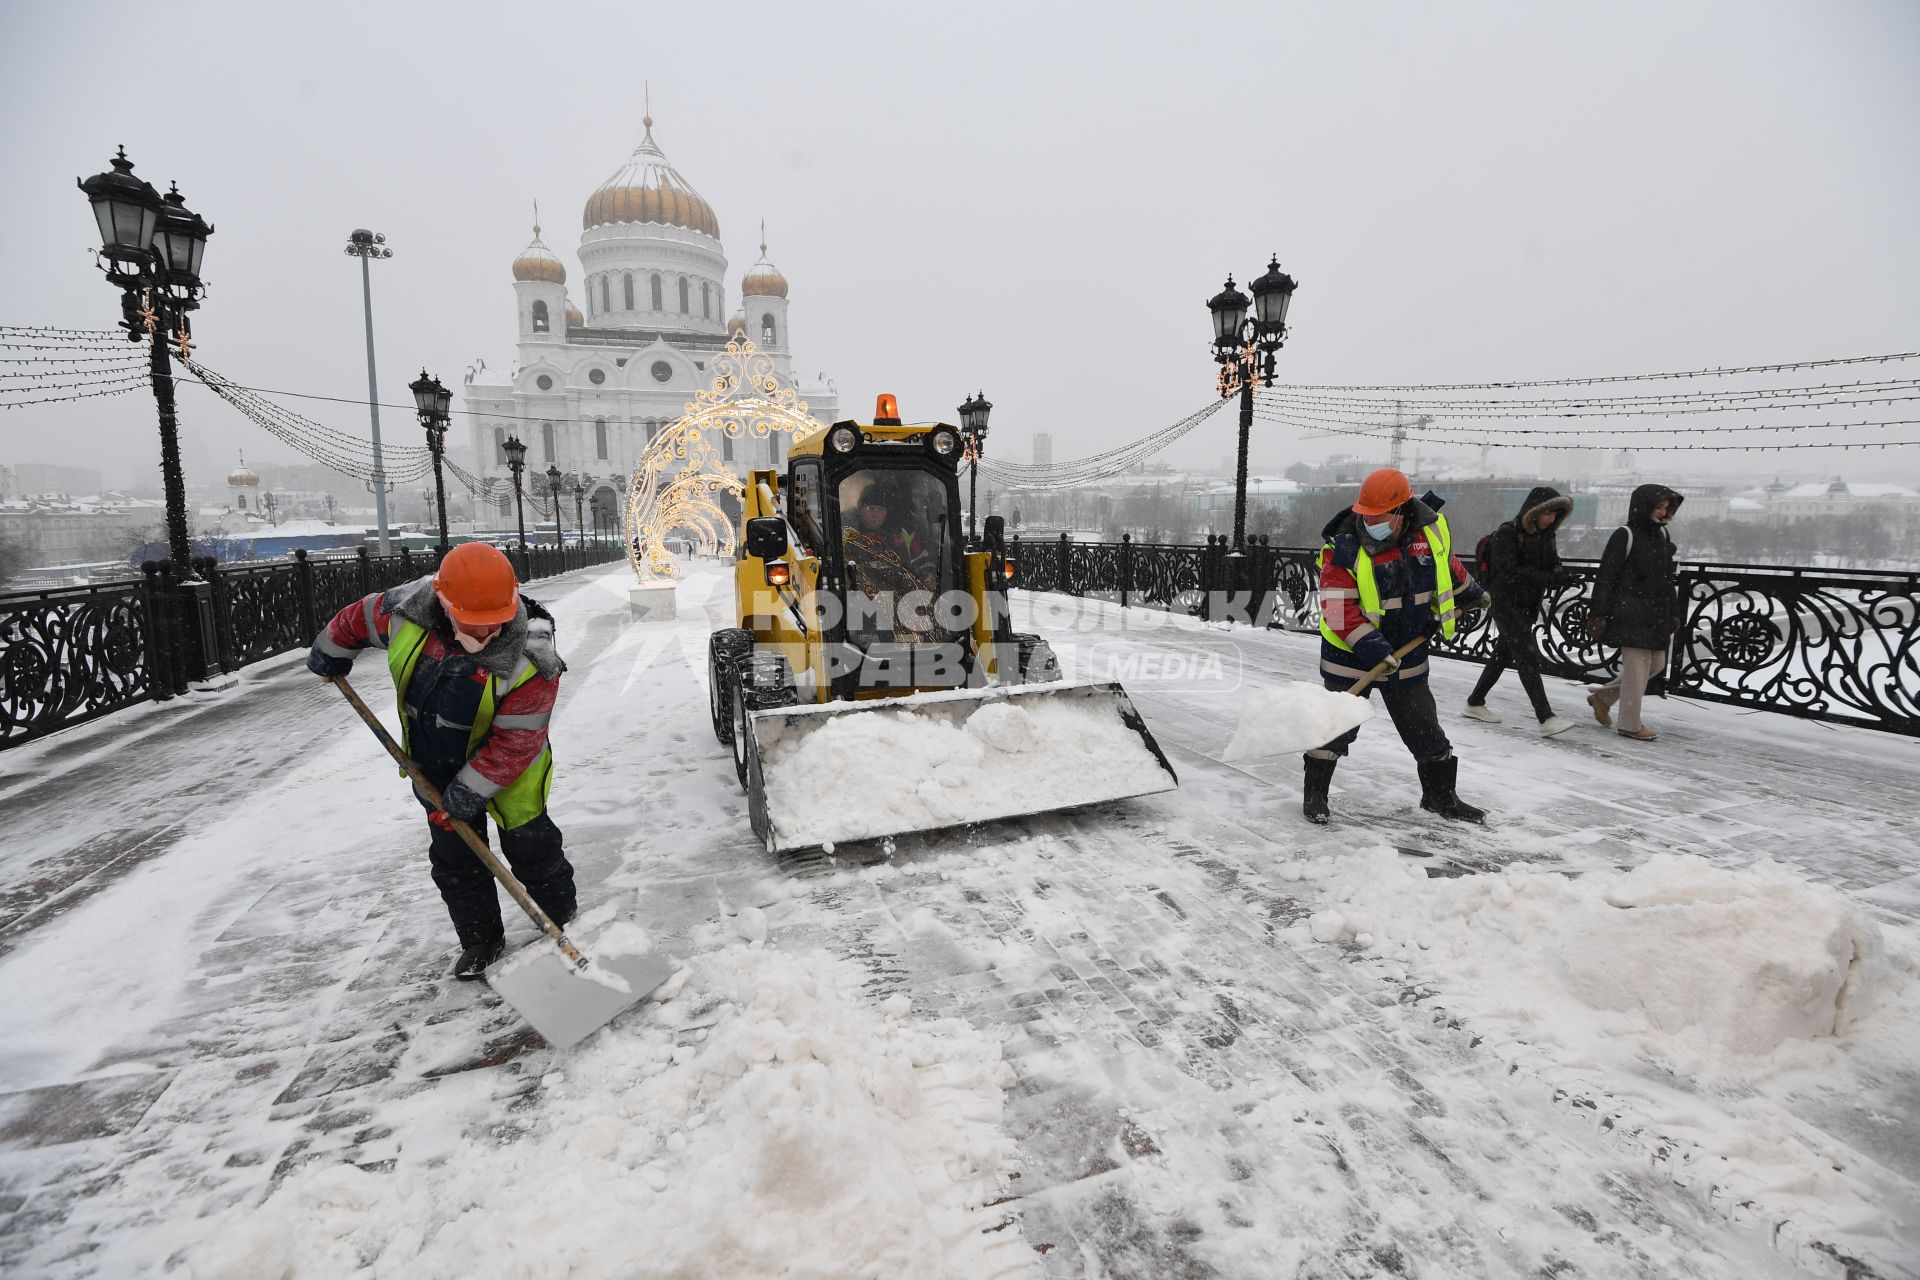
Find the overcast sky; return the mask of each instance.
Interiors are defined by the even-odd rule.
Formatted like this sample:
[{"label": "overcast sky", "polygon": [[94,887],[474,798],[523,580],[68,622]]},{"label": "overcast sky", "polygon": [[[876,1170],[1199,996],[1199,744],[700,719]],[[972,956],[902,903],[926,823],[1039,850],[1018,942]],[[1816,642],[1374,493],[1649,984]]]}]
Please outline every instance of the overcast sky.
[{"label": "overcast sky", "polygon": [[[1920,329],[1920,7],[1909,0],[1840,3],[1048,5],[616,4],[41,4],[0,5],[0,164],[10,196],[0,228],[0,322],[109,327],[117,301],[92,270],[93,223],[73,180],[101,170],[119,143],[162,191],[170,179],[217,228],[204,263],[212,291],[195,323],[200,357],[239,382],[352,397],[366,393],[359,268],[340,250],[356,225],[386,232],[395,257],[373,267],[381,400],[401,403],[422,364],[453,386],[476,356],[503,367],[515,356],[510,262],[528,239],[533,201],[577,289],[580,207],[638,142],[648,80],[659,145],[718,212],[735,290],[766,218],[772,258],[791,282],[796,367],[836,379],[845,414],[868,417],[875,392],[896,391],[908,418],[946,417],[978,385],[995,402],[993,451],[1026,462],[1033,431],[1052,430],[1058,460],[1136,438],[1206,403],[1214,381],[1205,302],[1231,270],[1242,283],[1275,252],[1300,281],[1281,377],[1311,383],[1548,378],[1914,350]],[[0,461],[85,462],[124,484],[156,470],[152,399],[144,394],[6,412]],[[294,455],[203,391],[184,391],[189,480],[223,474],[242,445],[252,460]],[[1784,462],[1787,471],[1920,475],[1913,450]],[[1347,447],[1263,422],[1253,452],[1274,465]],[[1225,412],[1172,459],[1215,462],[1232,448]],[[288,402],[331,426],[365,434],[365,410]],[[413,420],[385,413],[386,436],[419,443]]]}]

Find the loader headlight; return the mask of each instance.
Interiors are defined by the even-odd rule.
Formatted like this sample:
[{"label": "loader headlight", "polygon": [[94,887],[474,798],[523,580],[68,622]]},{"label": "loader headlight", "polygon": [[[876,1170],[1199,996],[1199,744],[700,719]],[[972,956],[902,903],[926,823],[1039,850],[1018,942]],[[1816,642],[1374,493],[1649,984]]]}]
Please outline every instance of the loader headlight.
[{"label": "loader headlight", "polygon": [[861,444],[862,436],[858,428],[850,423],[841,423],[830,429],[827,439],[828,446],[836,453],[849,454]]},{"label": "loader headlight", "polygon": [[949,427],[939,426],[929,432],[926,438],[927,446],[936,457],[949,462],[956,461],[961,451],[962,442],[958,432]]},{"label": "loader headlight", "polygon": [[765,574],[767,582],[772,586],[781,587],[788,585],[791,581],[791,566],[784,562],[769,562],[766,566]]},{"label": "loader headlight", "polygon": [[1003,564],[1003,573],[1005,580],[1011,581],[1015,578],[1016,567],[1015,562],[1011,560],[1006,560]]}]

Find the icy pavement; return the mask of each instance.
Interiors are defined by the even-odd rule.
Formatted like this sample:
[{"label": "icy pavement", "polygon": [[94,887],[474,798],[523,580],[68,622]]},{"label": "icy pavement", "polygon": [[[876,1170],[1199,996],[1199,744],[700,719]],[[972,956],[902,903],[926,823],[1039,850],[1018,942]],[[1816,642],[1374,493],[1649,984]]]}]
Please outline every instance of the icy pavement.
[{"label": "icy pavement", "polygon": [[[1502,727],[1457,717],[1474,668],[1436,663],[1436,690],[1462,763],[1461,794],[1494,812],[1485,832],[1420,815],[1412,766],[1381,717],[1336,777],[1334,826],[1301,821],[1297,757],[1218,763],[1249,694],[1313,676],[1317,642],[1053,597],[1020,601],[1074,676],[1121,676],[1182,777],[1165,795],[774,864],[754,843],[729,761],[708,730],[703,660],[713,575],[682,583],[680,621],[630,626],[619,573],[542,582],[571,666],[557,717],[555,806],[588,903],[615,897],[685,969],[677,990],[567,1054],[550,1052],[484,989],[447,980],[453,941],[425,868],[419,812],[365,730],[295,656],[249,668],[238,691],[115,716],[0,756],[0,1273],[39,1276],[1475,1276],[1911,1276],[1920,1245],[1913,1010],[1920,742],[1698,704],[1651,702],[1658,744],[1631,743],[1592,726],[1541,742],[1516,687],[1495,692]],[[1740,870],[1769,857],[1857,908],[1886,942],[1881,1004],[1843,1032],[1735,1067],[1686,1061],[1687,1030],[1548,1016],[1534,993],[1554,989],[1525,877],[1546,876],[1570,902],[1664,852]],[[369,661],[357,681],[379,707],[387,680]],[[1549,682],[1562,712],[1583,708],[1571,686]]]}]

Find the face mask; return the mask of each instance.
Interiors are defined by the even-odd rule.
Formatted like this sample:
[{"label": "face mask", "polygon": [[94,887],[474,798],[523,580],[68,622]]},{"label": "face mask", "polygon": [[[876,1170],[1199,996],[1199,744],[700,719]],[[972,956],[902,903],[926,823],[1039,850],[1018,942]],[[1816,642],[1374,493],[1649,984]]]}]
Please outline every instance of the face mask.
[{"label": "face mask", "polygon": [[456,628],[454,635],[455,640],[467,654],[476,654],[484,648],[490,641],[492,637],[482,638],[476,638]]},{"label": "face mask", "polygon": [[1368,522],[1363,524],[1364,529],[1368,536],[1376,541],[1385,541],[1392,535],[1393,527],[1391,522],[1377,524]]}]

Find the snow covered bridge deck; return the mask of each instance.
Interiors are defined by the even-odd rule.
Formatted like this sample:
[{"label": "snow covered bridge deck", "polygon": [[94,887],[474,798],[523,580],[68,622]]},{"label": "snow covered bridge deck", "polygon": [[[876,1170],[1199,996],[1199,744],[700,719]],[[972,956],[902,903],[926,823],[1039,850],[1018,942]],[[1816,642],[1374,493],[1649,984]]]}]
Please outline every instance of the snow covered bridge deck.
[{"label": "snow covered bridge deck", "polygon": [[[629,625],[622,576],[606,571],[541,582],[571,664],[556,720],[555,807],[588,902],[615,897],[686,967],[671,993],[565,1055],[550,1052],[481,986],[448,981],[452,937],[426,871],[419,810],[340,698],[291,657],[249,669],[237,692],[133,710],[0,756],[0,1272],[30,1276],[1116,1276],[1911,1276],[1920,1245],[1916,980],[1920,743],[1690,702],[1651,703],[1658,744],[1627,742],[1592,725],[1543,743],[1511,686],[1495,694],[1504,727],[1457,718],[1474,669],[1442,661],[1434,677],[1468,798],[1493,813],[1484,832],[1422,816],[1411,764],[1382,717],[1337,776],[1332,827],[1300,820],[1297,759],[1218,763],[1248,693],[1314,673],[1316,643],[1052,596],[1018,602],[1075,675],[1121,675],[1182,777],[1176,793],[901,842],[893,852],[773,861],[755,846],[729,762],[708,731],[703,677],[712,575],[682,583],[679,621]],[[361,682],[377,706],[386,678],[365,662]]]}]

